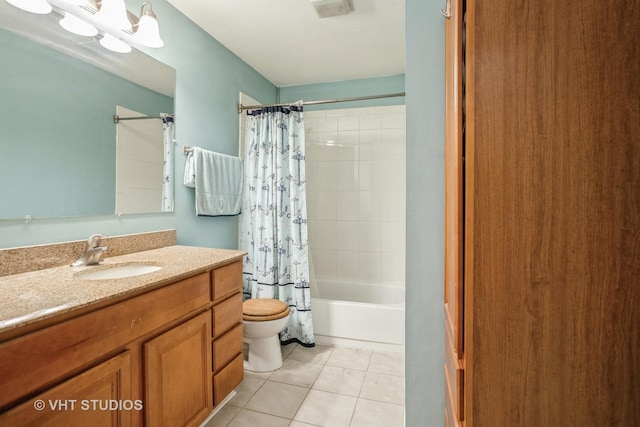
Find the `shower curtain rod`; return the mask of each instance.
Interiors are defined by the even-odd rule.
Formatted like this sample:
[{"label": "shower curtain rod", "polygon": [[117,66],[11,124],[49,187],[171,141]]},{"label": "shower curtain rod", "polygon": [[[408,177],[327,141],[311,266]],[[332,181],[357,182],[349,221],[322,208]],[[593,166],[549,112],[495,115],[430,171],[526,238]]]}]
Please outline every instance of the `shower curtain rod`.
[{"label": "shower curtain rod", "polygon": [[173,118],[173,115],[159,116],[150,116],[128,117],[121,117],[117,115],[113,115],[113,122],[117,124],[121,121],[133,120],[137,120],[158,119],[163,119],[167,117]]},{"label": "shower curtain rod", "polygon": [[[401,97],[405,96],[405,92],[398,93],[377,95],[357,97],[346,98],[326,100],[310,101],[304,101],[302,105],[315,105],[333,103],[368,100],[395,97]],[[256,105],[246,106],[238,103],[238,114],[242,113],[242,111],[262,108],[269,107],[273,107],[288,106],[296,103],[278,103],[274,104]]]}]

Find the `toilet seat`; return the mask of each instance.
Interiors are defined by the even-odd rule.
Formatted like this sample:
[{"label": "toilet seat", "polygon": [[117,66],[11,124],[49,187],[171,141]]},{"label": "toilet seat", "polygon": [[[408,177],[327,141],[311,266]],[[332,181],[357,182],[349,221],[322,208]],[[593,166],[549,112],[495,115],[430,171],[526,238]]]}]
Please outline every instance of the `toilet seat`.
[{"label": "toilet seat", "polygon": [[276,299],[266,298],[257,298],[253,299],[250,299],[243,302],[243,321],[265,321],[276,320],[288,316],[290,312],[289,306],[284,302]]}]

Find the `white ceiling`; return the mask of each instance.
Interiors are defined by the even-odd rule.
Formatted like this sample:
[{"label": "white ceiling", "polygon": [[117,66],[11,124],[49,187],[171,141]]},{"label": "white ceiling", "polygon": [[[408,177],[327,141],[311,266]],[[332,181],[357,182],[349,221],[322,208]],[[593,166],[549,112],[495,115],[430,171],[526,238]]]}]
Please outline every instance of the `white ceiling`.
[{"label": "white ceiling", "polygon": [[353,0],[354,11],[346,15],[319,19],[309,0],[168,0],[171,4],[273,83],[279,86],[285,86],[386,76],[405,73],[405,0]]}]

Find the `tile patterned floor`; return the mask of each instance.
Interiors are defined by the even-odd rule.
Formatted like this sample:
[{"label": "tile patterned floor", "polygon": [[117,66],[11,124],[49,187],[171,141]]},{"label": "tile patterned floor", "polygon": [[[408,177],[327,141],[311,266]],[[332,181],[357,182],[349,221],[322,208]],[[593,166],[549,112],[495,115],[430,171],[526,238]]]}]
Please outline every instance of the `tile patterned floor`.
[{"label": "tile patterned floor", "polygon": [[404,355],[400,354],[318,345],[313,348],[307,348],[294,344],[282,348],[284,362],[282,368],[272,373],[262,374],[245,371],[245,379],[236,390],[237,395],[208,422],[204,427],[303,427],[316,426],[339,427],[402,427],[404,411]]}]

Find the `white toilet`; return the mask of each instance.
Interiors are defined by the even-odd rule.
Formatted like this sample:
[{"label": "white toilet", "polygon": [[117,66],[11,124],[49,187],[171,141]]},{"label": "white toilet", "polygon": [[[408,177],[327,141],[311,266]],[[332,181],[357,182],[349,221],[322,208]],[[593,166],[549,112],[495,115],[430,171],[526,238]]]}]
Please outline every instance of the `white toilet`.
[{"label": "white toilet", "polygon": [[280,300],[268,298],[256,298],[243,301],[243,329],[244,341],[248,346],[248,356],[244,363],[244,368],[250,371],[263,372],[269,372],[278,369],[283,365],[278,333],[286,326],[290,312],[288,305]]}]

